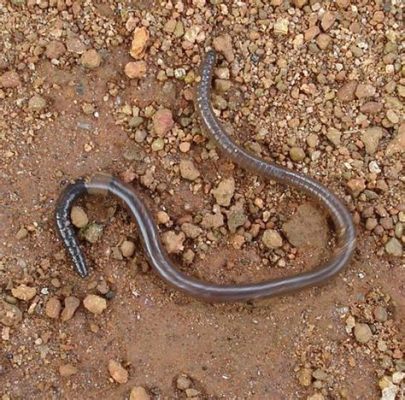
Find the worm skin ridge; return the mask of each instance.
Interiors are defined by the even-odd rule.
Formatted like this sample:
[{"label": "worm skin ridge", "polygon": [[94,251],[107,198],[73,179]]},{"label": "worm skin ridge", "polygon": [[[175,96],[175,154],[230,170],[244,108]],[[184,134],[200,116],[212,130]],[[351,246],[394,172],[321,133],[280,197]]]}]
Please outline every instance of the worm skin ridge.
[{"label": "worm skin ridge", "polygon": [[144,204],[136,190],[115,177],[107,175],[96,175],[89,181],[80,179],[65,188],[58,200],[56,208],[56,226],[63,243],[73,262],[75,270],[83,277],[87,276],[89,271],[70,219],[71,207],[80,196],[96,192],[109,193],[116,196],[124,202],[135,219],[144,250],[150,263],[157,273],[169,284],[175,288],[195,297],[212,302],[242,301],[280,295],[327,281],[341,271],[349,262],[354,252],[356,241],[355,230],[350,213],[340,200],[324,186],[315,180],[303,174],[292,171],[262,159],[242,148],[229,137],[216,117],[210,101],[211,82],[217,54],[212,50],[207,52],[201,66],[201,79],[196,89],[195,106],[201,124],[208,135],[218,146],[225,155],[238,165],[264,178],[273,180],[304,192],[324,208],[329,214],[333,222],[336,234],[336,246],[330,259],[323,264],[309,271],[291,276],[249,284],[231,285],[220,285],[199,280],[182,273],[171,261],[160,239],[157,226],[149,210]]}]

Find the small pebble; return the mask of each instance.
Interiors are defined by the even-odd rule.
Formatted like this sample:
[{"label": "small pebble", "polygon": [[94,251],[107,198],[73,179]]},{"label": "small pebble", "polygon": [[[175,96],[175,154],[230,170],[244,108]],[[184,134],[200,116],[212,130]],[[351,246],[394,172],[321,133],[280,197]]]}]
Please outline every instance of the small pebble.
[{"label": "small pebble", "polygon": [[0,299],[0,323],[8,327],[14,326],[21,322],[23,315],[20,309],[15,305],[10,304],[2,299]]},{"label": "small pebble", "polygon": [[145,140],[147,136],[147,132],[144,130],[137,130],[135,133],[134,138],[137,143],[141,143]]},{"label": "small pebble", "polygon": [[366,152],[371,155],[375,153],[377,150],[380,140],[383,136],[383,131],[381,127],[375,126],[374,127],[370,127],[365,130],[363,134],[361,134],[361,139],[365,146]]},{"label": "small pebble", "polygon": [[337,95],[338,99],[342,102],[348,102],[354,100],[355,96],[355,92],[357,87],[357,82],[355,81],[350,81],[345,84],[337,91]]},{"label": "small pebble", "polygon": [[45,307],[45,311],[46,315],[50,318],[55,319],[59,318],[59,317],[62,307],[60,300],[56,297],[51,297],[47,302]]},{"label": "small pebble", "polygon": [[223,54],[227,61],[228,62],[233,62],[234,58],[233,48],[231,36],[227,34],[213,38],[213,46],[215,50]]},{"label": "small pebble", "polygon": [[88,217],[86,213],[82,207],[77,206],[73,206],[71,212],[71,218],[72,224],[78,228],[82,228],[86,226],[89,222]]},{"label": "small pebble", "polygon": [[152,151],[156,152],[164,149],[165,143],[163,139],[164,138],[157,138],[152,142],[151,147]]},{"label": "small pebble", "polygon": [[65,298],[64,303],[64,308],[61,315],[61,319],[64,323],[65,322],[71,319],[76,311],[80,304],[80,300],[77,298],[73,296],[69,296]]},{"label": "small pebble", "polygon": [[14,71],[10,71],[3,73],[0,77],[0,87],[7,88],[15,88],[20,86],[21,82],[18,74]]},{"label": "small pebble", "polygon": [[315,369],[317,370],[313,371],[312,375],[314,379],[322,381],[326,381],[328,379],[328,375],[321,369]]},{"label": "small pebble", "polygon": [[278,232],[272,229],[268,229],[264,231],[263,235],[262,240],[266,247],[270,249],[278,248],[282,246],[283,242],[282,238]]},{"label": "small pebble", "polygon": [[307,400],[325,400],[325,397],[320,393],[316,393],[307,397]]},{"label": "small pebble", "polygon": [[231,80],[217,79],[215,81],[215,90],[220,93],[224,93],[228,92],[231,87]]},{"label": "small pebble", "polygon": [[134,242],[126,240],[124,241],[123,241],[120,247],[121,252],[123,256],[127,258],[132,257],[135,251],[135,246]]},{"label": "small pebble", "polygon": [[128,371],[118,362],[114,360],[109,360],[108,365],[108,369],[111,376],[116,382],[120,384],[124,384],[128,382]]},{"label": "small pebble", "polygon": [[78,371],[76,367],[71,364],[64,364],[59,367],[59,374],[63,377],[69,377],[76,374]]},{"label": "small pebble", "polygon": [[23,228],[20,228],[16,235],[16,239],[19,240],[21,240],[27,237],[28,235],[28,230],[26,228],[22,227]]},{"label": "small pebble", "polygon": [[328,34],[322,33],[317,37],[316,42],[318,46],[321,50],[326,50],[330,45],[332,41],[332,39]]},{"label": "small pebble", "polygon": [[188,142],[183,142],[179,144],[179,150],[184,153],[186,153],[190,150],[191,144]]},{"label": "small pebble", "polygon": [[235,233],[238,227],[240,227],[244,225],[247,219],[246,215],[244,214],[243,210],[237,209],[235,209],[228,212],[227,217],[227,223],[229,230],[233,233]]},{"label": "small pebble", "polygon": [[293,0],[293,2],[294,6],[295,6],[300,9],[309,2],[307,1],[309,0]]},{"label": "small pebble", "polygon": [[389,143],[387,147],[386,153],[387,157],[397,153],[404,153],[405,151],[405,123],[402,123],[400,126],[396,135]]},{"label": "small pebble", "polygon": [[368,97],[372,97],[375,95],[376,91],[375,87],[369,84],[358,84],[355,94],[358,99],[366,98]]},{"label": "small pebble", "polygon": [[403,252],[402,245],[400,241],[397,238],[393,237],[386,243],[385,248],[386,252],[391,255],[397,257],[401,257]]},{"label": "small pebble", "polygon": [[356,323],[354,329],[354,335],[357,341],[360,343],[364,344],[368,342],[372,337],[372,333],[370,328],[368,324],[362,323]]},{"label": "small pebble", "polygon": [[391,123],[396,124],[399,122],[399,118],[397,114],[392,110],[388,110],[386,114],[387,118]]},{"label": "small pebble", "polygon": [[164,211],[158,211],[157,216],[157,222],[160,224],[167,224],[170,220],[170,216]]},{"label": "small pebble", "polygon": [[337,147],[340,145],[341,136],[341,132],[335,128],[334,127],[330,127],[328,130],[326,135],[329,141]]},{"label": "small pebble", "polygon": [[191,160],[181,160],[179,165],[180,169],[180,173],[183,178],[192,181],[196,180],[200,175],[200,173]]},{"label": "small pebble", "polygon": [[149,32],[146,27],[139,27],[141,28],[136,28],[134,32],[130,50],[130,54],[133,58],[138,60],[143,58],[145,54],[146,47],[149,39]]},{"label": "small pebble", "polygon": [[188,238],[194,239],[198,237],[202,233],[202,229],[198,227],[198,226],[191,223],[186,223],[188,222],[181,224],[181,228],[182,230]]},{"label": "small pebble", "polygon": [[130,62],[126,64],[124,71],[126,76],[131,79],[136,79],[143,78],[146,74],[147,67],[146,62],[142,61],[138,61],[134,62]]},{"label": "small pebble", "polygon": [[102,61],[101,57],[96,50],[92,49],[85,51],[82,55],[80,61],[82,66],[88,69],[94,69],[100,66]]},{"label": "small pebble", "polygon": [[140,387],[142,386],[132,387],[129,400],[150,400],[151,398],[148,394],[146,390],[142,387]]},{"label": "small pebble", "polygon": [[55,40],[49,43],[46,47],[46,49],[45,54],[47,58],[52,59],[59,59],[66,51],[65,45],[62,42]]},{"label": "small pebble", "polygon": [[87,295],[85,299],[83,300],[83,304],[86,309],[92,313],[97,315],[102,313],[107,307],[107,301],[103,298],[99,296],[91,294]]},{"label": "small pebble", "polygon": [[366,187],[365,183],[363,178],[358,178],[356,179],[352,179],[347,182],[347,185],[354,197],[358,197],[360,193],[364,191]]},{"label": "small pebble", "polygon": [[181,253],[184,249],[183,242],[184,244],[185,238],[185,234],[182,232],[177,233],[174,231],[166,231],[162,236],[162,240],[168,253],[171,254],[176,254]]},{"label": "small pebble", "polygon": [[303,161],[305,158],[305,154],[304,150],[299,147],[292,147],[290,150],[290,157],[293,161],[298,162]]},{"label": "small pebble", "polygon": [[289,20],[284,18],[280,18],[282,19],[278,19],[274,24],[274,28],[273,29],[275,34],[278,35],[287,35],[289,30]]},{"label": "small pebble", "polygon": [[11,291],[13,296],[18,299],[24,301],[28,301],[32,299],[36,294],[37,292],[36,288],[27,286],[28,285],[22,284],[17,287],[12,289]]},{"label": "small pebble", "polygon": [[180,375],[177,379],[176,384],[177,388],[180,390],[184,391],[192,386],[192,382],[188,377],[184,375]]},{"label": "small pebble", "polygon": [[392,382],[395,384],[400,384],[405,377],[405,372],[396,371],[398,372],[393,373],[392,378]]},{"label": "small pebble", "polygon": [[375,101],[370,101],[365,103],[360,106],[360,111],[365,114],[375,114],[379,113],[382,109],[383,108],[383,104]]},{"label": "small pebble", "polygon": [[102,234],[103,230],[103,226],[99,224],[95,223],[90,223],[92,224],[87,225],[84,230],[83,233],[84,238],[89,242],[93,244],[97,242],[100,238]]},{"label": "small pebble", "polygon": [[322,28],[324,31],[328,31],[333,25],[336,20],[336,15],[335,13],[330,11],[326,11],[323,15],[321,20],[321,24]]},{"label": "small pebble", "polygon": [[42,111],[46,106],[46,100],[42,97],[38,95],[35,95],[29,100],[28,105],[29,110],[36,112]]},{"label": "small pebble", "polygon": [[314,39],[320,33],[320,29],[317,25],[313,25],[304,32],[304,38],[306,42],[308,42]]},{"label": "small pebble", "polygon": [[171,110],[167,109],[159,109],[153,116],[152,121],[153,119],[153,125],[154,131],[158,136],[162,137],[164,136],[173,128],[174,124],[173,118]]},{"label": "small pebble", "polygon": [[387,321],[388,317],[387,309],[381,306],[376,306],[374,310],[374,318],[379,322],[383,322]]},{"label": "small pebble", "polygon": [[68,38],[66,41],[66,47],[69,52],[75,53],[80,55],[84,53],[86,51],[86,47],[81,41],[79,38]]},{"label": "small pebble", "polygon": [[311,385],[312,381],[312,370],[309,368],[303,368],[298,371],[297,376],[299,382],[301,386],[307,387]]},{"label": "small pebble", "polygon": [[213,189],[212,192],[216,200],[217,204],[221,206],[227,207],[229,206],[234,195],[235,189],[235,182],[233,178],[232,177],[223,180],[220,182],[216,189]]}]

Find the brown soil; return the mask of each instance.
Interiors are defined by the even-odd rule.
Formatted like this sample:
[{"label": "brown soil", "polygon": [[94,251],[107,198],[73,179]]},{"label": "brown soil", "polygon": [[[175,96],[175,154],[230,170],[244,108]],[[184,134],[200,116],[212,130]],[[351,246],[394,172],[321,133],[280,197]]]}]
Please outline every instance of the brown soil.
[{"label": "brown soil", "polygon": [[[367,166],[372,157],[350,146],[359,139],[342,140],[341,151],[332,148],[322,134],[320,152],[331,159],[318,164],[308,159],[296,164],[289,161],[289,127],[274,126],[275,132],[264,145],[262,155],[295,169],[307,168],[308,173],[321,179],[326,185],[346,199],[357,223],[358,243],[355,257],[345,271],[327,284],[279,298],[243,304],[206,304],[171,289],[146,265],[134,223],[123,206],[113,199],[85,198],[81,203],[90,219],[105,226],[97,244],[81,243],[91,266],[91,277],[82,280],[74,271],[54,228],[55,202],[66,182],[101,170],[119,176],[133,170],[137,178],[132,181],[153,211],[165,210],[172,221],[160,231],[179,230],[183,220],[210,213],[216,201],[209,192],[223,177],[234,176],[236,183],[236,200],[251,205],[256,196],[262,198],[272,217],[263,222],[262,211],[244,206],[249,221],[278,230],[294,215],[298,206],[308,201],[299,194],[255,178],[221,156],[213,159],[203,156],[211,149],[203,138],[185,89],[192,86],[174,78],[170,93],[157,78],[159,49],[145,56],[150,66],[144,80],[130,80],[124,76],[132,34],[124,29],[129,14],[142,19],[153,2],[127,5],[130,13],[120,16],[113,12],[115,2],[96,4],[96,10],[82,6],[81,19],[88,13],[115,22],[115,28],[124,39],[121,44],[96,46],[103,58],[101,66],[89,71],[80,64],[80,57],[65,60],[56,66],[42,54],[37,58],[32,76],[25,57],[18,58],[17,49],[25,39],[22,27],[8,25],[3,34],[12,43],[7,62],[0,71],[18,70],[22,86],[2,89],[0,134],[0,299],[16,304],[23,313],[22,321],[10,327],[0,325],[0,399],[127,399],[133,386],[144,386],[153,399],[186,399],[186,392],[177,388],[177,377],[187,374],[198,393],[194,399],[380,399],[379,380],[404,368],[400,327],[404,325],[404,271],[401,258],[386,254],[383,246],[394,234],[393,227],[380,234],[366,230],[364,209],[382,204],[396,225],[401,209],[400,153],[384,159],[385,148],[399,130],[400,122],[388,127],[378,159],[390,191],[381,192],[379,199],[351,197],[340,171],[347,153],[364,161],[366,182],[369,186]],[[206,228],[198,240],[187,239],[183,245],[197,254],[189,266],[179,253],[172,258],[189,274],[220,283],[245,282],[292,274],[312,267],[328,256],[323,244],[331,240],[325,229],[313,237],[310,245],[294,249],[283,236],[284,248],[274,251],[264,250],[259,236],[239,249],[228,229],[209,241]],[[168,134],[165,150],[152,153],[149,140],[136,144],[127,117],[119,111],[123,105],[172,109],[175,126],[192,135],[190,151],[185,155],[178,150],[179,138]],[[83,300],[88,293],[98,294],[97,283],[106,282],[110,290],[107,311],[95,316],[81,305],[68,322],[48,318],[44,305],[52,295],[63,301],[69,294]],[[298,117],[302,112],[301,106],[273,85],[274,109],[254,109],[258,119],[272,118],[273,122],[285,118],[284,101]],[[256,138],[255,123],[237,108],[223,112],[222,119],[232,122],[237,114],[233,135],[247,145]],[[21,22],[26,14],[49,22],[52,9],[15,5],[6,1],[9,17]],[[350,329],[346,331],[348,316],[371,326],[372,339],[364,344],[358,342]],[[176,165],[183,158],[192,159],[202,176],[193,184],[181,178]],[[124,238],[136,242],[135,257],[129,261],[113,258],[113,250]],[[107,367],[110,359],[119,361],[130,372],[127,384],[113,382]],[[46,109],[36,113],[27,109],[27,102],[36,91],[34,81],[41,82],[40,95],[46,99]],[[223,97],[253,108],[257,98],[242,85],[241,92]],[[37,289],[37,295],[29,301],[16,300],[11,290],[23,283]],[[313,378],[307,386],[298,379],[303,368],[325,371],[326,379]],[[184,55],[180,62],[173,53],[164,62],[175,69],[192,59]],[[139,185],[139,177],[155,166],[152,186]],[[73,364],[78,372],[68,378],[59,374],[60,365]],[[387,321],[376,321],[373,312],[378,304],[389,312]],[[124,157],[125,150],[134,147],[142,156],[134,161]],[[361,1],[358,6],[363,16],[373,14],[376,10]],[[100,117],[83,114],[82,105],[91,103]],[[370,60],[381,60],[378,47],[370,49]],[[167,21],[172,11],[163,17],[163,6],[154,5],[157,15]],[[277,17],[290,18],[287,9],[274,8]],[[399,85],[403,76],[399,71],[388,78]],[[297,135],[299,146],[306,148],[302,130]],[[179,121],[186,115],[192,123],[184,128]],[[151,123],[141,125],[153,139]],[[236,232],[243,237],[250,229],[245,225]],[[210,44],[208,37],[195,54],[202,55],[204,46]],[[344,121],[340,130],[367,128],[345,125]],[[384,93],[376,76],[369,79]],[[17,234],[23,226],[29,233],[21,238]],[[371,124],[384,124],[381,119],[369,118]],[[224,34],[218,26],[211,35]],[[387,10],[386,21],[396,20]],[[346,81],[332,83],[336,90]],[[339,46],[339,33],[331,32]],[[184,2],[197,9],[198,2]],[[304,18],[318,14],[309,10]],[[339,11],[343,21],[347,11]],[[277,41],[271,31],[265,34]],[[398,397],[403,389],[398,382]],[[227,25],[222,28],[235,35]],[[285,260],[285,268],[276,263]]]}]

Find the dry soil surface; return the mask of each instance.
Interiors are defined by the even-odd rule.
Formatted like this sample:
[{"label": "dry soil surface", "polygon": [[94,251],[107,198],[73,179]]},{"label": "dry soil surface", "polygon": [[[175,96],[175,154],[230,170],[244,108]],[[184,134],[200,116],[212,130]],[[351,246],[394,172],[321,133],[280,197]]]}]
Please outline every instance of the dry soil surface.
[{"label": "dry soil surface", "polygon": [[[405,274],[403,260],[405,213],[403,163],[405,132],[403,101],[405,94],[402,6],[400,1],[292,0],[221,1],[217,0],[159,1],[143,0],[0,0],[0,395],[2,400],[33,399],[309,399],[400,399],[404,394],[405,362],[403,344]],[[194,112],[193,94],[203,53],[212,46],[219,52],[212,99],[218,115],[236,141],[266,159],[316,178],[341,197],[353,215],[358,234],[356,254],[345,271],[325,285],[278,298],[234,304],[206,304],[169,288],[146,262],[135,226],[126,209],[115,198],[85,197],[71,215],[92,272],[85,280],[76,275],[55,230],[54,215],[56,198],[69,181],[101,171],[116,175],[137,188],[156,217],[165,245],[180,269],[193,276],[221,284],[247,282],[294,274],[314,267],[330,256],[334,242],[327,215],[308,198],[288,188],[261,179],[231,163],[204,135]]]}]

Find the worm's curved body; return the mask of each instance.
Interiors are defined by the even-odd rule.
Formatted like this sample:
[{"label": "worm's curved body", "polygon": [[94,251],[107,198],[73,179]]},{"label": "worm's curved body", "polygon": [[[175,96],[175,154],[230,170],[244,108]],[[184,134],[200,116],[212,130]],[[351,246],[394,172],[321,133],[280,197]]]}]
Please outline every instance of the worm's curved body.
[{"label": "worm's curved body", "polygon": [[81,180],[68,186],[59,199],[56,212],[57,227],[63,242],[72,258],[76,271],[84,278],[89,272],[69,219],[71,207],[79,196],[94,190],[108,192],[120,198],[129,208],[135,219],[147,257],[155,270],[170,285],[191,295],[210,301],[235,301],[261,298],[284,294],[291,291],[318,284],[331,278],[345,267],[353,254],[356,240],[355,231],[350,213],[337,197],[321,184],[307,176],[287,169],[259,158],[237,145],[227,134],[215,116],[210,101],[210,92],[213,69],[216,61],[215,51],[209,51],[202,64],[201,80],[197,88],[196,99],[196,109],[202,124],[208,134],[217,144],[224,154],[237,164],[257,174],[303,191],[325,208],[329,213],[334,223],[337,240],[336,248],[330,260],[315,269],[297,275],[250,284],[234,285],[219,285],[198,280],[179,271],[169,258],[160,240],[158,230],[151,214],[134,189],[128,186],[116,178],[109,176],[97,176],[88,182]]}]

